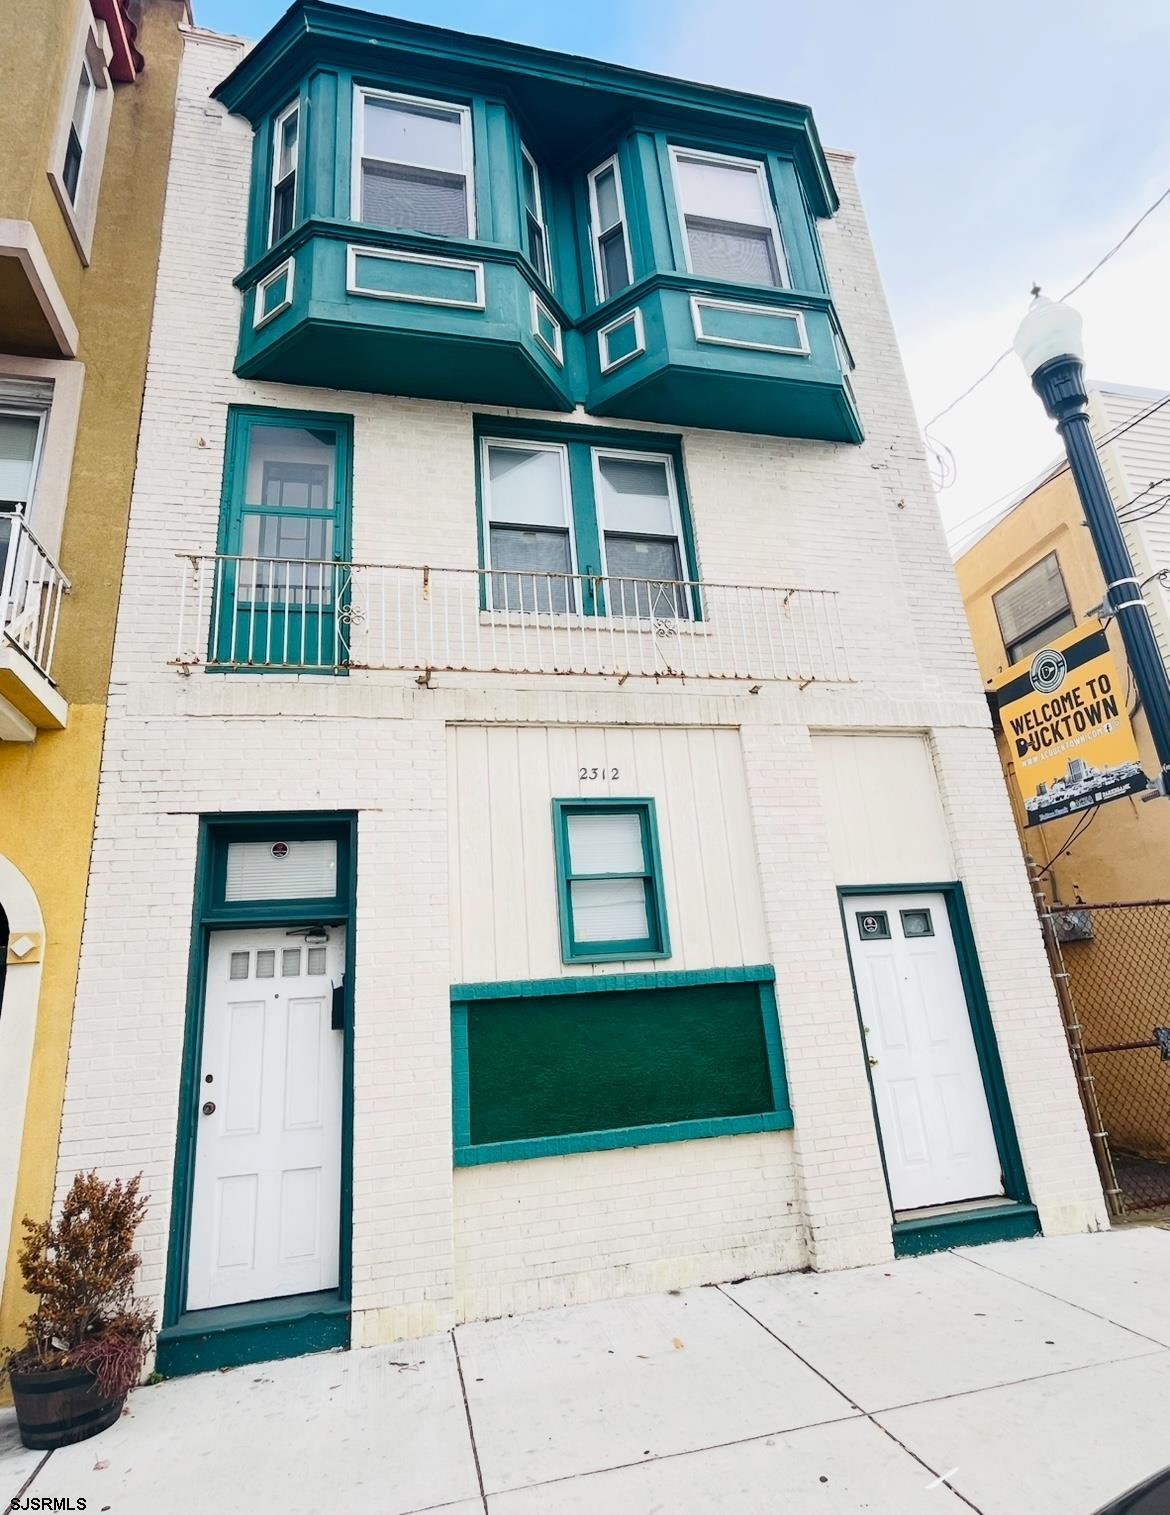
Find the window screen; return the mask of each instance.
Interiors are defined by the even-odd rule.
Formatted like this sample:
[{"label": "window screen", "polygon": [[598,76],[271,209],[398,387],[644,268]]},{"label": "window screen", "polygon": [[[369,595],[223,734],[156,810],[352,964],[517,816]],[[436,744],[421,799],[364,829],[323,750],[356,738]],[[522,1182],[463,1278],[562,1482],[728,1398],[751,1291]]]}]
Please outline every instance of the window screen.
[{"label": "window screen", "polygon": [[597,454],[597,474],[611,614],[680,618],[687,614],[686,592],[680,583],[686,575],[671,487],[670,462],[667,458],[646,459]]},{"label": "window screen", "polygon": [[227,847],[225,890],[225,901],[288,899],[331,899],[337,896],[337,840],[266,841],[230,842]]},{"label": "window screen", "polygon": [[678,189],[693,272],[738,283],[779,286],[783,283],[781,258],[763,166],[755,162],[715,161],[676,152],[675,161]]},{"label": "window screen", "polygon": [[470,201],[471,165],[465,137],[465,113],[457,108],[425,103],[387,100],[365,94],[362,106],[363,137],[361,175],[361,219],[372,224],[417,230],[438,235],[464,237],[472,232]]},{"label": "window screen", "polygon": [[993,602],[1009,662],[1014,663],[1028,657],[1047,642],[1076,626],[1076,618],[1071,609],[1056,553],[1051,553],[993,596]]},{"label": "window screen", "polygon": [[486,453],[486,488],[490,601],[493,609],[562,612],[575,608],[575,587],[571,578],[572,560],[564,455],[561,448],[534,448],[488,443]]}]

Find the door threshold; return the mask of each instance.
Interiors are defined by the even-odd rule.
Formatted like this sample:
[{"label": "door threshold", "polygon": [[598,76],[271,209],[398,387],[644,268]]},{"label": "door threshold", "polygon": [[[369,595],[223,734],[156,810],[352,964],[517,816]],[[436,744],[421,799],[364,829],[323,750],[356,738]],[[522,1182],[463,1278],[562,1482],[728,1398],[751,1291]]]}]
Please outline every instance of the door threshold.
[{"label": "door threshold", "polygon": [[914,1256],[961,1246],[972,1246],[998,1241],[1019,1239],[1040,1234],[1040,1225],[1035,1205],[1002,1199],[990,1204],[986,1201],[965,1202],[959,1207],[927,1207],[933,1210],[945,1209],[945,1213],[936,1213],[909,1218],[909,1211],[896,1215],[892,1230],[895,1257]]},{"label": "door threshold", "polygon": [[991,1197],[961,1200],[934,1205],[895,1211],[894,1218],[896,1223],[920,1220],[956,1214],[963,1214],[982,1209],[1002,1208],[1006,1204],[1014,1203],[1001,1195]]},{"label": "door threshold", "polygon": [[350,1305],[336,1289],[184,1312],[179,1319],[159,1332],[155,1368],[162,1377],[176,1377],[348,1347],[350,1342]]}]

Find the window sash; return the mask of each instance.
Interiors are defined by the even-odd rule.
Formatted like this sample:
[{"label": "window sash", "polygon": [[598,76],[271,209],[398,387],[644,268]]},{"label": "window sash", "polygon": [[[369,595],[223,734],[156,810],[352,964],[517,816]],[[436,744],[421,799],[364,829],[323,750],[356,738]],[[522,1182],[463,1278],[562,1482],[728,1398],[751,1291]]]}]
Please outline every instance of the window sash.
[{"label": "window sash", "polygon": [[[626,214],[620,168],[616,154],[598,165],[588,176],[590,221],[590,235],[593,257],[595,284],[598,301],[603,302],[618,294],[633,282]],[[597,183],[606,172],[612,172],[617,209],[617,219],[602,225]],[[620,244],[621,262],[615,267],[610,251]]]},{"label": "window sash", "polygon": [[535,160],[525,146],[521,143],[522,167],[522,197],[524,206],[526,241],[526,250],[530,261],[538,274],[551,290],[553,283],[550,255],[551,242],[543,200],[540,172]]},{"label": "window sash", "polygon": [[[8,405],[0,401],[0,417],[32,422],[35,428],[30,458],[0,457],[0,513],[13,513],[27,518],[31,516],[49,411],[49,405]],[[18,492],[14,487],[18,471],[24,474],[23,488]],[[27,462],[27,469],[19,467]]]},{"label": "window sash", "polygon": [[[766,235],[767,257],[773,277],[767,280],[728,278],[728,282],[758,284],[767,287],[788,287],[789,277],[783,241],[765,165],[762,161],[672,146],[670,152],[676,203],[683,232],[683,243],[687,271],[709,277],[728,277],[694,265],[697,261],[708,262],[710,258],[701,253],[698,259],[691,240],[692,231],[739,233],[745,241],[761,242],[761,233]],[[744,220],[719,212],[720,207],[688,202],[682,170],[687,164],[704,165],[753,176],[759,196],[759,216]],[[745,205],[740,215],[748,213]]]},{"label": "window sash", "polygon": [[[356,221],[364,221],[364,189],[367,166],[402,169],[417,181],[451,185],[459,181],[462,185],[466,224],[466,238],[476,237],[474,178],[474,156],[471,111],[465,104],[357,87],[354,92],[352,139],[354,144],[351,192],[351,218]],[[418,157],[387,157],[375,152],[367,151],[365,137],[366,106],[368,101],[384,102],[421,115],[432,113],[457,118],[460,130],[461,162],[458,170],[421,161]],[[433,235],[453,235],[439,232]]]},{"label": "window sash", "polygon": [[[481,473],[483,505],[482,559],[485,571],[485,597],[488,608],[501,611],[518,610],[563,613],[577,609],[575,528],[567,444],[484,437],[481,441]],[[517,521],[493,495],[491,465],[493,452],[550,454],[558,459],[561,520]],[[508,561],[496,567],[493,550],[494,532],[525,532],[567,539],[567,568],[565,578],[556,577],[553,571],[537,566],[527,571]]]},{"label": "window sash", "polygon": [[[611,616],[631,615],[646,619],[657,617],[689,618],[688,593],[682,586],[689,580],[688,561],[673,458],[668,454],[598,447],[592,449],[593,488],[602,559],[602,573],[607,582],[608,612]],[[607,498],[602,465],[607,461],[649,463],[663,466],[670,527],[668,533],[639,528],[633,523],[623,522],[612,508],[607,509]],[[609,560],[608,544],[611,540],[634,541],[652,541],[673,544],[679,575],[676,580],[659,580],[651,575],[644,580],[637,576],[614,575]]]},{"label": "window sash", "polygon": [[89,132],[96,90],[96,81],[87,56],[82,56],[77,90],[68,128],[62,174],[62,178],[71,203],[76,204],[77,195]]},{"label": "window sash", "polygon": [[[295,100],[274,119],[272,149],[272,185],[270,207],[268,246],[272,245],[291,230],[296,221],[296,197],[300,151],[299,102]],[[283,174],[281,173],[290,121],[295,134],[291,164]]]},{"label": "window sash", "polygon": [[[661,870],[656,838],[653,800],[580,802],[553,800],[562,936],[562,958],[565,962],[643,957],[664,957],[670,955]],[[604,815],[632,815],[637,816],[643,865],[640,870],[582,870],[573,868],[570,828],[574,818]],[[583,893],[573,886],[605,883],[632,883],[640,885],[646,932],[642,936],[608,937],[578,934],[574,899]],[[602,902],[599,908],[622,908],[621,902]]]}]

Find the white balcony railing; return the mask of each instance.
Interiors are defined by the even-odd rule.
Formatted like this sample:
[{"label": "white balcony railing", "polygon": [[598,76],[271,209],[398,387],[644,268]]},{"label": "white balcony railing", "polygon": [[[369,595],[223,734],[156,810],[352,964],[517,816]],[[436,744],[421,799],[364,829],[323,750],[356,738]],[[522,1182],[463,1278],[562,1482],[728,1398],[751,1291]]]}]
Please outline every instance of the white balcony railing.
[{"label": "white balcony railing", "polygon": [[17,648],[46,678],[50,677],[62,598],[70,586],[67,578],[21,517],[4,513],[0,518],[0,626],[3,643]]},{"label": "white balcony railing", "polygon": [[357,669],[572,674],[755,680],[846,681],[850,679],[835,591],[542,573],[181,554],[181,579],[176,666],[321,672]]}]

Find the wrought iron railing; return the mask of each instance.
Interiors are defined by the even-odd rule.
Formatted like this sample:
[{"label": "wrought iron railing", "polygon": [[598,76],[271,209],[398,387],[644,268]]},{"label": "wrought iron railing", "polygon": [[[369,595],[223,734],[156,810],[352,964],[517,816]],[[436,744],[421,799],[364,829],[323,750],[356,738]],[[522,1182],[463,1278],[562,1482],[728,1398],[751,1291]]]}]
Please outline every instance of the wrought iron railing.
[{"label": "wrought iron railing", "polygon": [[754,680],[845,681],[850,677],[835,591],[551,573],[273,559],[224,555],[182,555],[176,666],[328,672],[356,669],[571,674]]},{"label": "wrought iron railing", "polygon": [[16,647],[45,677],[50,677],[62,599],[70,586],[67,578],[21,517],[0,513],[0,631],[6,644]]}]

